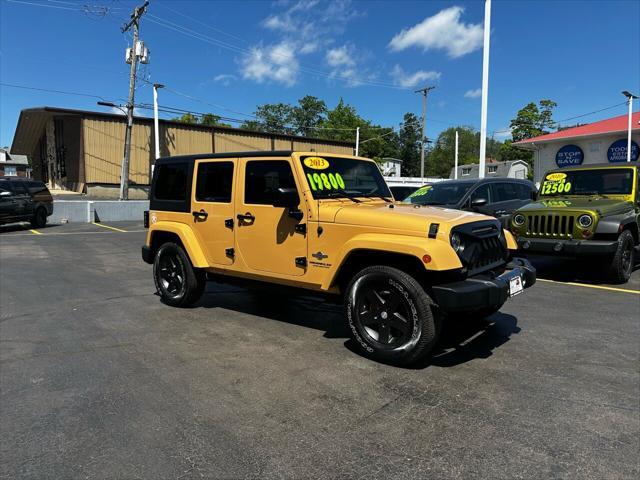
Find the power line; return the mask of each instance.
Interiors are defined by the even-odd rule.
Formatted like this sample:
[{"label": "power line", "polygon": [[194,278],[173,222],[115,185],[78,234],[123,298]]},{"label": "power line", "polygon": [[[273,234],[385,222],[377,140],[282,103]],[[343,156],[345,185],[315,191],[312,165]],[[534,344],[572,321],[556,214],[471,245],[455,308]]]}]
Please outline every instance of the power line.
[{"label": "power line", "polygon": [[82,93],[57,90],[41,88],[32,87],[21,85],[13,84],[2,82],[0,82],[0,85],[8,87],[15,88],[53,93],[64,94],[69,95],[86,97],[95,98],[102,100],[106,100],[102,97],[97,95]]}]

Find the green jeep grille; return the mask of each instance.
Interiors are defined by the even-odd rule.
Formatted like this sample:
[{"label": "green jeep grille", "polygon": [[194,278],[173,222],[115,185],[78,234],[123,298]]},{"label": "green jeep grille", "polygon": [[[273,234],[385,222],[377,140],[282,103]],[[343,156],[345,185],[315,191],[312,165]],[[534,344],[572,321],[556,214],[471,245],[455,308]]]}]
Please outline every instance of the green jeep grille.
[{"label": "green jeep grille", "polygon": [[574,226],[576,216],[573,214],[561,215],[563,214],[526,214],[526,235],[535,237],[562,238],[572,238]]}]

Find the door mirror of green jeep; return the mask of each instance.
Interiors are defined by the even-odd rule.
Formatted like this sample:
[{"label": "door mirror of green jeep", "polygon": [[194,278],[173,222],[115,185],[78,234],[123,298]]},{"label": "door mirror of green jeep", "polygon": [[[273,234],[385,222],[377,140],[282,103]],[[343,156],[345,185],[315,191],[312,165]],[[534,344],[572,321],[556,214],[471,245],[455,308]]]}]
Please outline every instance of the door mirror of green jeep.
[{"label": "door mirror of green jeep", "polygon": [[480,207],[485,206],[488,202],[486,198],[476,198],[471,201],[471,206],[472,208],[476,208]]},{"label": "door mirror of green jeep", "polygon": [[273,206],[276,207],[294,208],[298,206],[300,202],[299,196],[296,188],[278,188],[276,192],[275,197],[273,201]]}]

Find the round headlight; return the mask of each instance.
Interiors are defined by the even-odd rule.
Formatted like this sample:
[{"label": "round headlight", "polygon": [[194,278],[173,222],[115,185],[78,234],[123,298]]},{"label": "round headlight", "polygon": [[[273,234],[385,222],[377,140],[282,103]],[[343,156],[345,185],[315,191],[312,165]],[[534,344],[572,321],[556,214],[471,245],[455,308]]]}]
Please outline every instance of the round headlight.
[{"label": "round headlight", "polygon": [[453,233],[451,236],[451,245],[454,250],[454,251],[458,252],[463,249],[463,247],[462,242],[460,237],[457,233]]},{"label": "round headlight", "polygon": [[525,216],[521,214],[516,214],[513,218],[513,222],[515,226],[522,226],[525,224],[526,220]]},{"label": "round headlight", "polygon": [[585,214],[578,217],[577,221],[580,227],[585,228],[586,228],[590,227],[593,223],[593,219],[590,215],[586,214]]}]

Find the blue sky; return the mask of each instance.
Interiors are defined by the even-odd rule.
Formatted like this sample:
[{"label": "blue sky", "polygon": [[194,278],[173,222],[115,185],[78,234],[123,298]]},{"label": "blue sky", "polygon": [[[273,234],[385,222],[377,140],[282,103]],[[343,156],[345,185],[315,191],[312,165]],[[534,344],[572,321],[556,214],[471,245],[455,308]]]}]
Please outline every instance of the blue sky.
[{"label": "blue sky", "polygon": [[[278,1],[183,1],[153,0],[142,22],[141,36],[151,51],[151,62],[140,71],[149,81],[163,83],[172,90],[161,91],[161,105],[240,118],[252,113],[258,103],[293,102],[307,94],[323,98],[331,108],[342,98],[366,118],[385,126],[398,125],[407,110],[420,114],[420,98],[413,90],[428,83],[438,86],[429,96],[426,136],[433,137],[450,125],[469,125],[479,128],[484,1],[328,1],[306,0]],[[503,139],[510,120],[525,103],[549,97],[559,104],[554,118],[560,120],[622,103],[622,89],[640,93],[640,1],[541,1],[493,0],[488,129]],[[128,67],[124,62],[124,50],[131,38],[119,29],[137,2],[118,0],[0,0],[0,82],[11,84],[96,95],[110,101],[123,102],[128,90]],[[99,110],[97,98],[42,92],[0,86],[0,145],[10,145],[20,109],[44,105]],[[586,122],[626,113],[626,106],[621,106],[565,123]],[[152,103],[152,89],[141,81],[135,103]]]}]

